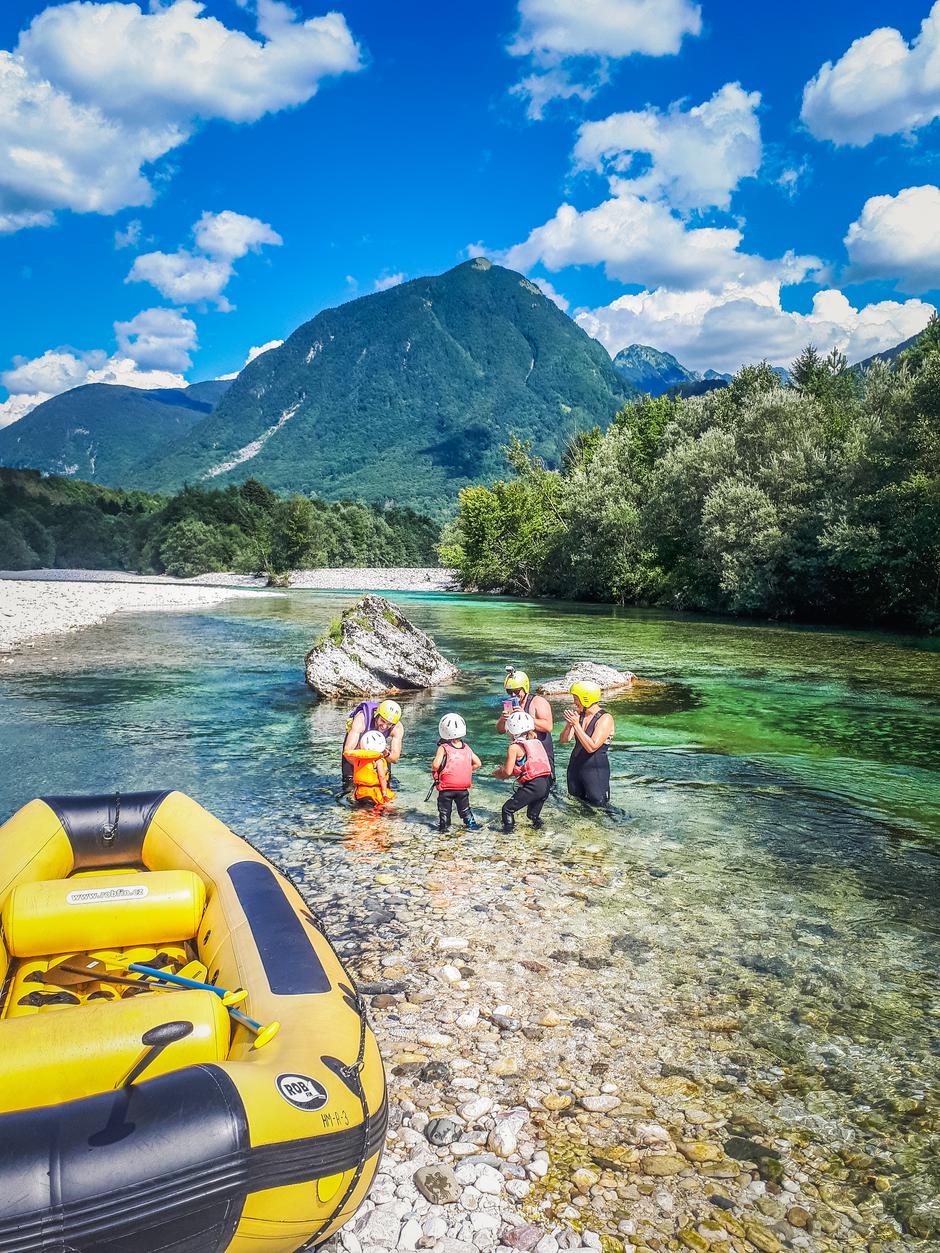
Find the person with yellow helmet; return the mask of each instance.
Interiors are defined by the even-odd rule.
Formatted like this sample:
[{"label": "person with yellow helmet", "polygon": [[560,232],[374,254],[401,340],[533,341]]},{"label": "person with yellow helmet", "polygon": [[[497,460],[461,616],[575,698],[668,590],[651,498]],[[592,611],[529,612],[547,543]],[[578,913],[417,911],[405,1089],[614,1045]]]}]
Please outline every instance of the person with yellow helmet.
[{"label": "person with yellow helmet", "polygon": [[501,715],[496,724],[496,731],[502,734],[506,731],[506,719],[514,710],[519,709],[529,714],[533,720],[536,737],[545,749],[551,768],[552,786],[555,781],[555,768],[553,734],[553,712],[550,704],[544,697],[530,693],[530,680],[527,673],[513,666],[507,666],[504,686],[506,694]]},{"label": "person with yellow helmet", "polygon": [[567,770],[567,784],[569,795],[595,806],[607,806],[610,798],[610,768],[608,748],[614,733],[614,719],[600,704],[602,691],[599,685],[583,681],[576,681],[571,686],[570,691],[575,707],[563,711],[566,724],[559,739],[562,744],[574,743]]},{"label": "person with yellow helmet", "polygon": [[[345,737],[342,750],[342,773],[343,791],[348,792],[353,786],[354,762],[346,755],[359,748],[363,736],[370,731],[379,731],[386,739],[386,747],[383,755],[389,767],[400,759],[404,730],[401,723],[402,711],[400,705],[393,700],[385,699],[381,701],[362,701],[352,710],[347,721]],[[397,781],[390,777],[389,782],[394,786],[398,786]]]}]

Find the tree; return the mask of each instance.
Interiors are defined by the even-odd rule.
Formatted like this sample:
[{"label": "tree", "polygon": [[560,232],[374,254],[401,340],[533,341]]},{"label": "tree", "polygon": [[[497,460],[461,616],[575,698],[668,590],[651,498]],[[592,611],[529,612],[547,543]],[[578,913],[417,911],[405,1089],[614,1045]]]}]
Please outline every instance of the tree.
[{"label": "tree", "polygon": [[231,567],[234,554],[234,547],[231,536],[196,518],[185,518],[169,527],[162,539],[159,551],[160,559],[168,575],[185,578],[211,571],[222,571]]}]

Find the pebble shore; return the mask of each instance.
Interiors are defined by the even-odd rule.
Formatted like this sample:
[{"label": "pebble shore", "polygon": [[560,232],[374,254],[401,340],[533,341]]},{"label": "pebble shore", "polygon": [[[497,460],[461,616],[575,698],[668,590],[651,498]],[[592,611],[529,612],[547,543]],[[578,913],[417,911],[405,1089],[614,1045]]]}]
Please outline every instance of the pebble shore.
[{"label": "pebble shore", "polygon": [[[277,856],[308,894],[367,994],[389,1077],[391,1128],[383,1165],[369,1199],[351,1224],[330,1242],[331,1253],[426,1249],[452,1253],[605,1249],[606,1253],[679,1251],[889,1253],[938,1247],[906,1236],[891,1213],[887,1192],[899,1186],[898,1167],[863,1143],[824,1089],[807,1094],[780,1059],[781,1043],[761,1016],[748,1017],[730,988],[717,988],[705,957],[682,949],[683,930],[669,926],[667,896],[657,881],[616,871],[599,845],[559,856],[550,834],[539,849],[535,837],[507,838],[494,832],[439,839],[418,826],[389,834],[356,815],[344,871],[333,846],[293,839]],[[933,1203],[928,1192],[912,1200],[907,1220],[930,1231]]]}]

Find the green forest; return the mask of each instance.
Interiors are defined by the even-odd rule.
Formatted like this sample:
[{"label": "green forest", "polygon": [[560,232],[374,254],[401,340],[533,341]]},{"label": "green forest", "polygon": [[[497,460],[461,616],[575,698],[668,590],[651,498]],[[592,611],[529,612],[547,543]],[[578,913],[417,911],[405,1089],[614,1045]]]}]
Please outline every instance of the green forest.
[{"label": "green forest", "polygon": [[458,516],[445,533],[440,553],[468,588],[766,617],[940,629],[940,320],[936,315],[918,341],[892,363],[876,362],[864,372],[851,368],[837,351],[824,358],[808,347],[794,363],[786,386],[767,364],[743,368],[728,387],[686,400],[667,396],[630,402],[607,429],[585,432],[569,445],[559,469],[548,469],[538,450],[515,441],[507,451],[511,475],[489,486],[470,486],[460,493]]},{"label": "green forest", "polygon": [[218,490],[188,486],[172,497],[108,488],[66,478],[40,475],[38,471],[0,469],[0,569],[14,570],[45,567],[108,569],[189,577],[211,571],[259,573],[276,580],[295,569],[325,566],[419,566],[436,564],[437,524],[407,509],[388,509],[357,503],[326,503],[300,495],[280,496],[256,480]]}]

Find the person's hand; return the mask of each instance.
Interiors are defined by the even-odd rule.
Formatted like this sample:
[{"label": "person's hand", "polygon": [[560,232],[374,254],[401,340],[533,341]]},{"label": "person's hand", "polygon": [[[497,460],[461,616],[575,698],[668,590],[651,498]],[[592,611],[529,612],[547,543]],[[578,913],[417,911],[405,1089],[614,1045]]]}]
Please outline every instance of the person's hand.
[{"label": "person's hand", "polygon": [[565,720],[569,725],[573,725],[579,721],[578,713],[573,709],[568,708],[563,711],[563,715]]}]

